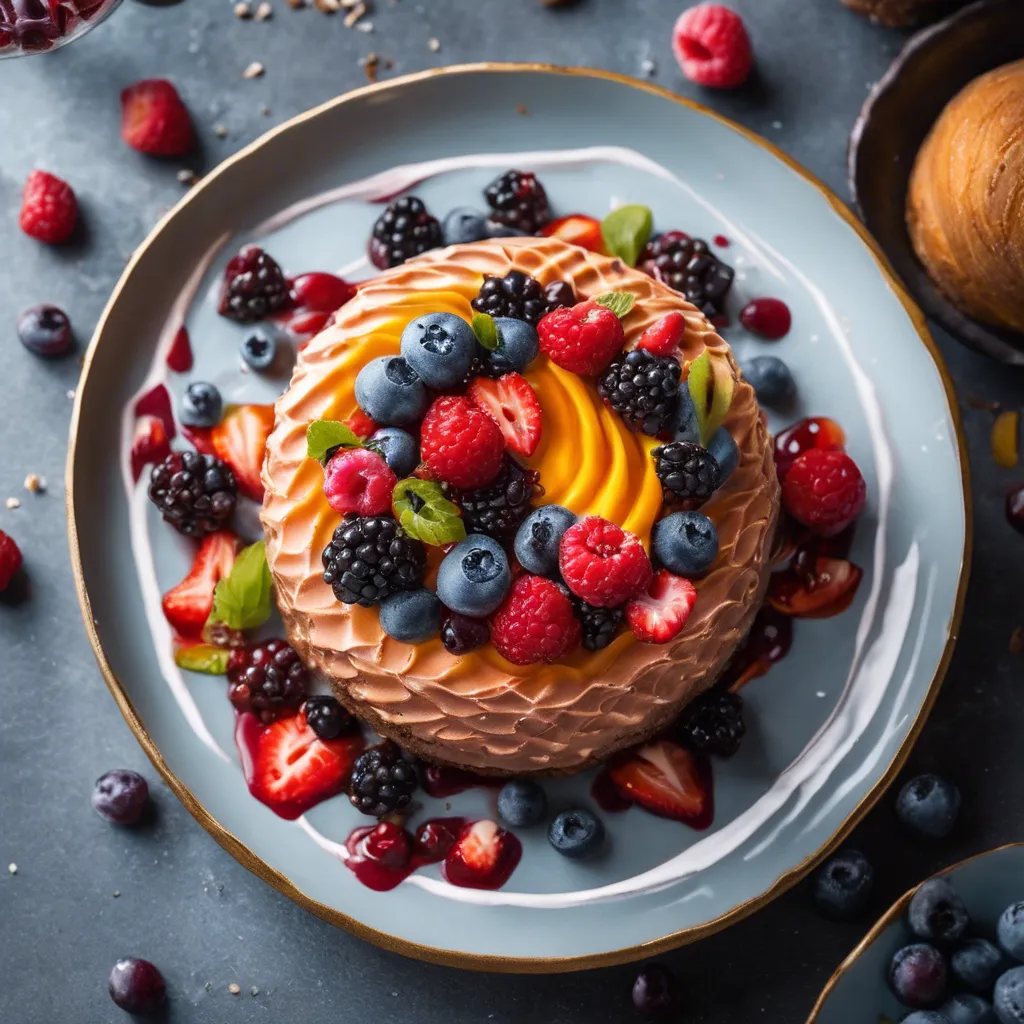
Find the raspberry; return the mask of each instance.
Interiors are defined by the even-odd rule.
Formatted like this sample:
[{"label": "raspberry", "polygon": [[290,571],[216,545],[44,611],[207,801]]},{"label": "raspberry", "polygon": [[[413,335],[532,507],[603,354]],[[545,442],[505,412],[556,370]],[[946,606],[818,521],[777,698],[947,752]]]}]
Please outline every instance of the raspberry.
[{"label": "raspberry", "polygon": [[744,24],[740,16],[728,8],[715,3],[703,3],[685,11],[676,22],[673,33],[673,51],[684,74],[692,81],[705,87],[726,89],[740,86],[749,75],[753,62],[751,43]]},{"label": "raspberry", "polygon": [[28,177],[23,188],[20,225],[24,233],[42,242],[53,244],[59,244],[67,240],[74,230],[78,217],[78,206],[74,192],[66,182],[45,171],[35,170]]},{"label": "raspberry", "polygon": [[541,319],[538,325],[538,331],[541,350],[562,368],[581,375],[596,375],[604,371],[623,346],[625,338],[621,321],[612,311],[591,301],[585,301],[571,307],[554,310]]},{"label": "raspberry", "polygon": [[686,327],[685,317],[679,311],[673,311],[662,317],[645,330],[637,343],[636,348],[647,351],[657,356],[678,358]]},{"label": "raspberry", "polygon": [[491,640],[498,652],[513,664],[525,665],[543,661],[555,661],[575,648],[580,642],[581,630],[568,597],[558,585],[543,577],[524,575],[515,582],[508,596],[491,619]]},{"label": "raspberry", "polygon": [[504,442],[501,430],[493,420],[466,397],[444,396],[435,401],[424,416],[421,428],[421,457],[433,474],[443,481],[459,488],[470,489],[486,486],[496,477],[502,466]]},{"label": "raspberry", "polygon": [[329,505],[339,513],[355,512],[365,516],[376,515],[391,511],[392,495],[398,479],[380,455],[366,448],[354,449],[343,449],[334,454],[325,466],[324,491]]},{"label": "raspberry", "polygon": [[839,533],[852,523],[863,510],[866,499],[866,486],[858,467],[848,455],[837,450],[810,449],[798,456],[784,478],[782,488],[782,501],[785,509],[797,521],[817,532],[826,535]]},{"label": "raspberry", "polygon": [[619,606],[645,591],[651,583],[652,569],[649,558],[637,536],[600,517],[588,516],[569,528],[561,540],[559,562],[563,578],[571,591],[591,605],[607,608]]},{"label": "raspberry", "polygon": [[168,157],[184,155],[195,146],[195,136],[190,116],[173,84],[163,78],[138,81],[121,92],[122,114],[121,136],[124,142],[133,149],[150,155]]},{"label": "raspberry", "polygon": [[15,541],[5,532],[0,531],[0,592],[4,591],[9,585],[12,579],[22,565],[22,555]]}]

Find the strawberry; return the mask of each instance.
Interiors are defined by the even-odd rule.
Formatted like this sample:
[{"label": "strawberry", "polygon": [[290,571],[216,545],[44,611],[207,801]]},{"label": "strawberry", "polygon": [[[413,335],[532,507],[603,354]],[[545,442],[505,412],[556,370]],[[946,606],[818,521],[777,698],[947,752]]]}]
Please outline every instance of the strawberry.
[{"label": "strawberry", "polygon": [[360,409],[357,408],[355,412],[343,422],[361,439],[365,440],[372,436],[378,428],[376,423]]},{"label": "strawberry", "polygon": [[131,469],[133,480],[138,480],[144,467],[150,464],[156,465],[163,461],[171,451],[169,440],[162,419],[153,415],[146,415],[138,418],[136,422],[130,454]]},{"label": "strawberry", "polygon": [[685,334],[686,324],[684,315],[677,311],[672,311],[657,320],[644,331],[637,343],[636,347],[660,357],[669,356],[679,358],[681,345]]},{"label": "strawberry", "polygon": [[508,880],[518,863],[521,855],[521,846],[514,836],[499,827],[493,820],[480,820],[466,826],[446,855],[443,868],[444,877],[452,884],[468,888],[489,889],[498,889]]},{"label": "strawberry", "polygon": [[713,817],[713,795],[710,783],[710,765],[703,759],[669,740],[654,740],[615,760],[608,768],[612,784],[621,796],[638,804],[653,814],[683,822],[696,829],[704,829],[710,825]]},{"label": "strawberry", "polygon": [[626,606],[626,618],[635,636],[643,642],[654,643],[667,643],[678,635],[688,619],[697,598],[696,588],[689,580],[662,569],[655,574],[647,594],[630,601]]},{"label": "strawberry", "polygon": [[581,214],[574,214],[549,222],[537,232],[544,237],[553,237],[565,242],[577,245],[597,253],[605,253],[600,222],[594,218]]},{"label": "strawberry", "polygon": [[355,760],[362,751],[364,743],[361,733],[332,740],[321,740],[309,726],[302,711],[263,726],[258,717],[250,713],[242,713],[237,720],[235,737],[246,781],[252,795],[282,818],[293,821],[318,803],[342,792],[347,784]]},{"label": "strawberry", "polygon": [[190,571],[184,580],[165,594],[162,603],[164,615],[180,636],[194,638],[200,637],[204,626],[212,610],[214,589],[218,581],[228,575],[233,565],[237,547],[237,538],[228,531],[218,531],[205,537],[198,548]]},{"label": "strawberry", "polygon": [[506,447],[523,456],[529,457],[535,452],[540,440],[542,429],[542,412],[536,393],[528,381],[519,373],[509,373],[496,380],[478,377],[469,386],[468,397],[496,423],[504,436]]},{"label": "strawberry", "polygon": [[268,439],[274,424],[274,410],[272,405],[248,404],[227,407],[222,421],[211,430],[210,438],[215,454],[229,464],[242,492],[255,501],[262,501],[264,492],[261,474]]},{"label": "strawberry", "polygon": [[195,135],[190,116],[173,84],[163,78],[138,81],[121,92],[122,114],[121,136],[124,142],[135,150],[152,155],[167,157],[182,156],[195,146]]},{"label": "strawberry", "polygon": [[217,453],[214,447],[211,428],[190,427],[181,423],[180,430],[182,435],[200,454],[209,455],[216,455]]}]

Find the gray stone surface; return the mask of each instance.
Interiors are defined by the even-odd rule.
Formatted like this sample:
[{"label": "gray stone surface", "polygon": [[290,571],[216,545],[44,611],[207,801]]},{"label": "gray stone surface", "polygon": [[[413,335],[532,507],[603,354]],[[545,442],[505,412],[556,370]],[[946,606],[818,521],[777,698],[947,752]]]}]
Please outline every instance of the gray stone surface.
[{"label": "gray stone surface", "polygon": [[[214,843],[158,781],[109,698],[83,635],[68,563],[61,482],[77,357],[43,365],[21,349],[12,331],[16,313],[29,302],[52,300],[67,308],[84,343],[132,248],[181,192],[175,163],[154,162],[126,150],[118,139],[118,90],[141,76],[170,75],[178,81],[202,134],[204,159],[187,165],[200,172],[294,113],[365,81],[357,60],[372,49],[395,62],[391,75],[445,63],[481,60],[531,60],[605,67],[636,74],[647,57],[657,61],[656,81],[706,102],[774,140],[844,196],[845,139],[869,84],[878,78],[900,46],[900,35],[872,27],[828,0],[732,0],[747,18],[759,57],[758,79],[736,95],[703,94],[680,78],[670,54],[669,30],[680,0],[585,0],[573,9],[550,10],[533,0],[378,0],[373,35],[352,31],[312,10],[294,11],[278,0],[268,23],[236,21],[230,0],[190,0],[164,9],[128,0],[106,25],[67,50],[43,58],[0,62],[0,372],[0,498],[20,497],[19,510],[0,509],[0,525],[23,545],[28,569],[28,594],[0,604],[0,1016],[4,1024],[122,1020],[105,993],[105,976],[117,955],[148,956],[164,970],[173,998],[169,1021],[205,1024],[245,1021],[550,1024],[630,1021],[631,966],[567,977],[487,977],[423,965],[372,948],[312,918],[244,870]],[[1024,835],[1018,780],[1024,771],[1022,663],[1007,654],[1011,631],[1023,618],[1024,541],[1002,519],[1003,494],[1016,475],[995,469],[986,449],[990,414],[964,406],[974,475],[976,557],[964,628],[945,687],[909,768],[939,771],[962,785],[966,806],[955,836],[935,846],[912,845],[895,830],[888,796],[852,837],[878,866],[877,913],[910,884],[948,861]],[[791,1023],[805,1018],[820,988],[866,927],[829,925],[815,916],[803,885],[749,920],[701,944],[663,957],[680,975],[685,1021]],[[70,178],[82,201],[86,228],[79,242],[56,252],[33,243],[16,230],[20,184],[35,165]],[[88,807],[92,780],[115,764],[141,769],[154,781],[156,821],[137,831],[107,827]],[[987,363],[940,337],[962,401],[972,395],[1011,404],[1021,401],[1023,376]],[[46,476],[49,490],[36,497],[21,488],[29,471]],[[240,72],[253,59],[265,63],[266,77],[245,82]]]}]

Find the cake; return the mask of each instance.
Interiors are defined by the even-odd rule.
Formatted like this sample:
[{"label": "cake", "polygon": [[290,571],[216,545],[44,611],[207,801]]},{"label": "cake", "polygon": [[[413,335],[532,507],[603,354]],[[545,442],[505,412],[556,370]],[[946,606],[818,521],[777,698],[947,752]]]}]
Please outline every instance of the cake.
[{"label": "cake", "polygon": [[[730,351],[703,314],[676,291],[621,262],[558,240],[531,238],[497,239],[435,250],[383,273],[366,283],[301,353],[290,385],[278,403],[263,470],[265,494],[261,515],[276,598],[289,640],[304,662],[326,678],[342,704],[381,734],[424,760],[493,775],[562,774],[579,771],[663,730],[691,700],[712,686],[747,632],[767,588],[779,499],[772,446],[752,389],[738,376]],[[626,628],[596,652],[579,647],[548,663],[513,664],[490,643],[466,654],[452,654],[437,636],[413,644],[395,639],[383,630],[378,607],[341,602],[325,579],[323,555],[342,519],[324,495],[324,469],[308,452],[307,431],[317,421],[358,423],[356,377],[371,360],[399,353],[401,335],[409,322],[427,313],[447,312],[472,321],[472,304],[487,277],[502,278],[517,270],[546,286],[565,281],[580,300],[612,293],[633,296],[633,307],[622,317],[627,349],[648,329],[674,311],[686,318],[679,363],[687,367],[707,350],[735,382],[723,427],[737,444],[739,462],[701,509],[718,529],[719,550],[708,572],[693,581],[697,597],[683,628],[667,643],[644,643]],[[654,525],[668,511],[652,451],[666,441],[634,430],[600,395],[593,379],[570,372],[542,353],[523,371],[543,410],[543,432],[534,453],[516,463],[538,474],[543,493],[532,503],[562,505],[578,517],[600,516],[636,536],[649,553]],[[445,551],[427,548],[427,587]]]}]

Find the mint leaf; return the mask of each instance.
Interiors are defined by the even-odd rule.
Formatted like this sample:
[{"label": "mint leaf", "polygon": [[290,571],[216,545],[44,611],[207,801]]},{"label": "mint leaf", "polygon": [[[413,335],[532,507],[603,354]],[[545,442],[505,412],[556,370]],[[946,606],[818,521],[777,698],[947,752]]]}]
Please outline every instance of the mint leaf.
[{"label": "mint leaf", "polygon": [[356,448],[363,446],[361,440],[343,421],[320,420],[310,423],[307,429],[307,456],[316,459],[322,463],[326,462],[336,449],[341,447]]},{"label": "mint leaf", "polygon": [[616,256],[630,266],[636,266],[642,251],[651,236],[653,228],[653,217],[650,208],[642,205],[627,205],[613,211],[601,222],[601,231],[604,244],[610,255]]},{"label": "mint leaf", "polygon": [[264,541],[260,541],[240,551],[229,575],[218,582],[215,589],[213,607],[208,623],[222,623],[234,630],[244,630],[257,628],[267,621],[271,613],[271,601],[272,581],[266,558]]},{"label": "mint leaf", "polygon": [[615,315],[621,319],[627,315],[635,303],[635,296],[627,292],[607,292],[593,299],[598,304],[610,309]]},{"label": "mint leaf", "polygon": [[393,493],[393,504],[401,526],[410,536],[432,546],[441,546],[466,539],[466,531],[457,506],[445,498],[441,487],[437,482],[409,478],[398,482]]},{"label": "mint leaf", "polygon": [[727,415],[733,396],[735,383],[731,369],[724,358],[712,357],[710,350],[706,350],[690,364],[687,379],[687,385],[693,404],[702,445],[706,446]]},{"label": "mint leaf", "polygon": [[496,351],[500,343],[499,331],[493,317],[488,314],[479,312],[473,314],[472,323],[472,328],[480,345],[488,351]]},{"label": "mint leaf", "polygon": [[190,671],[214,675],[226,675],[230,650],[205,643],[197,643],[179,647],[174,651],[174,661],[178,667]]}]

